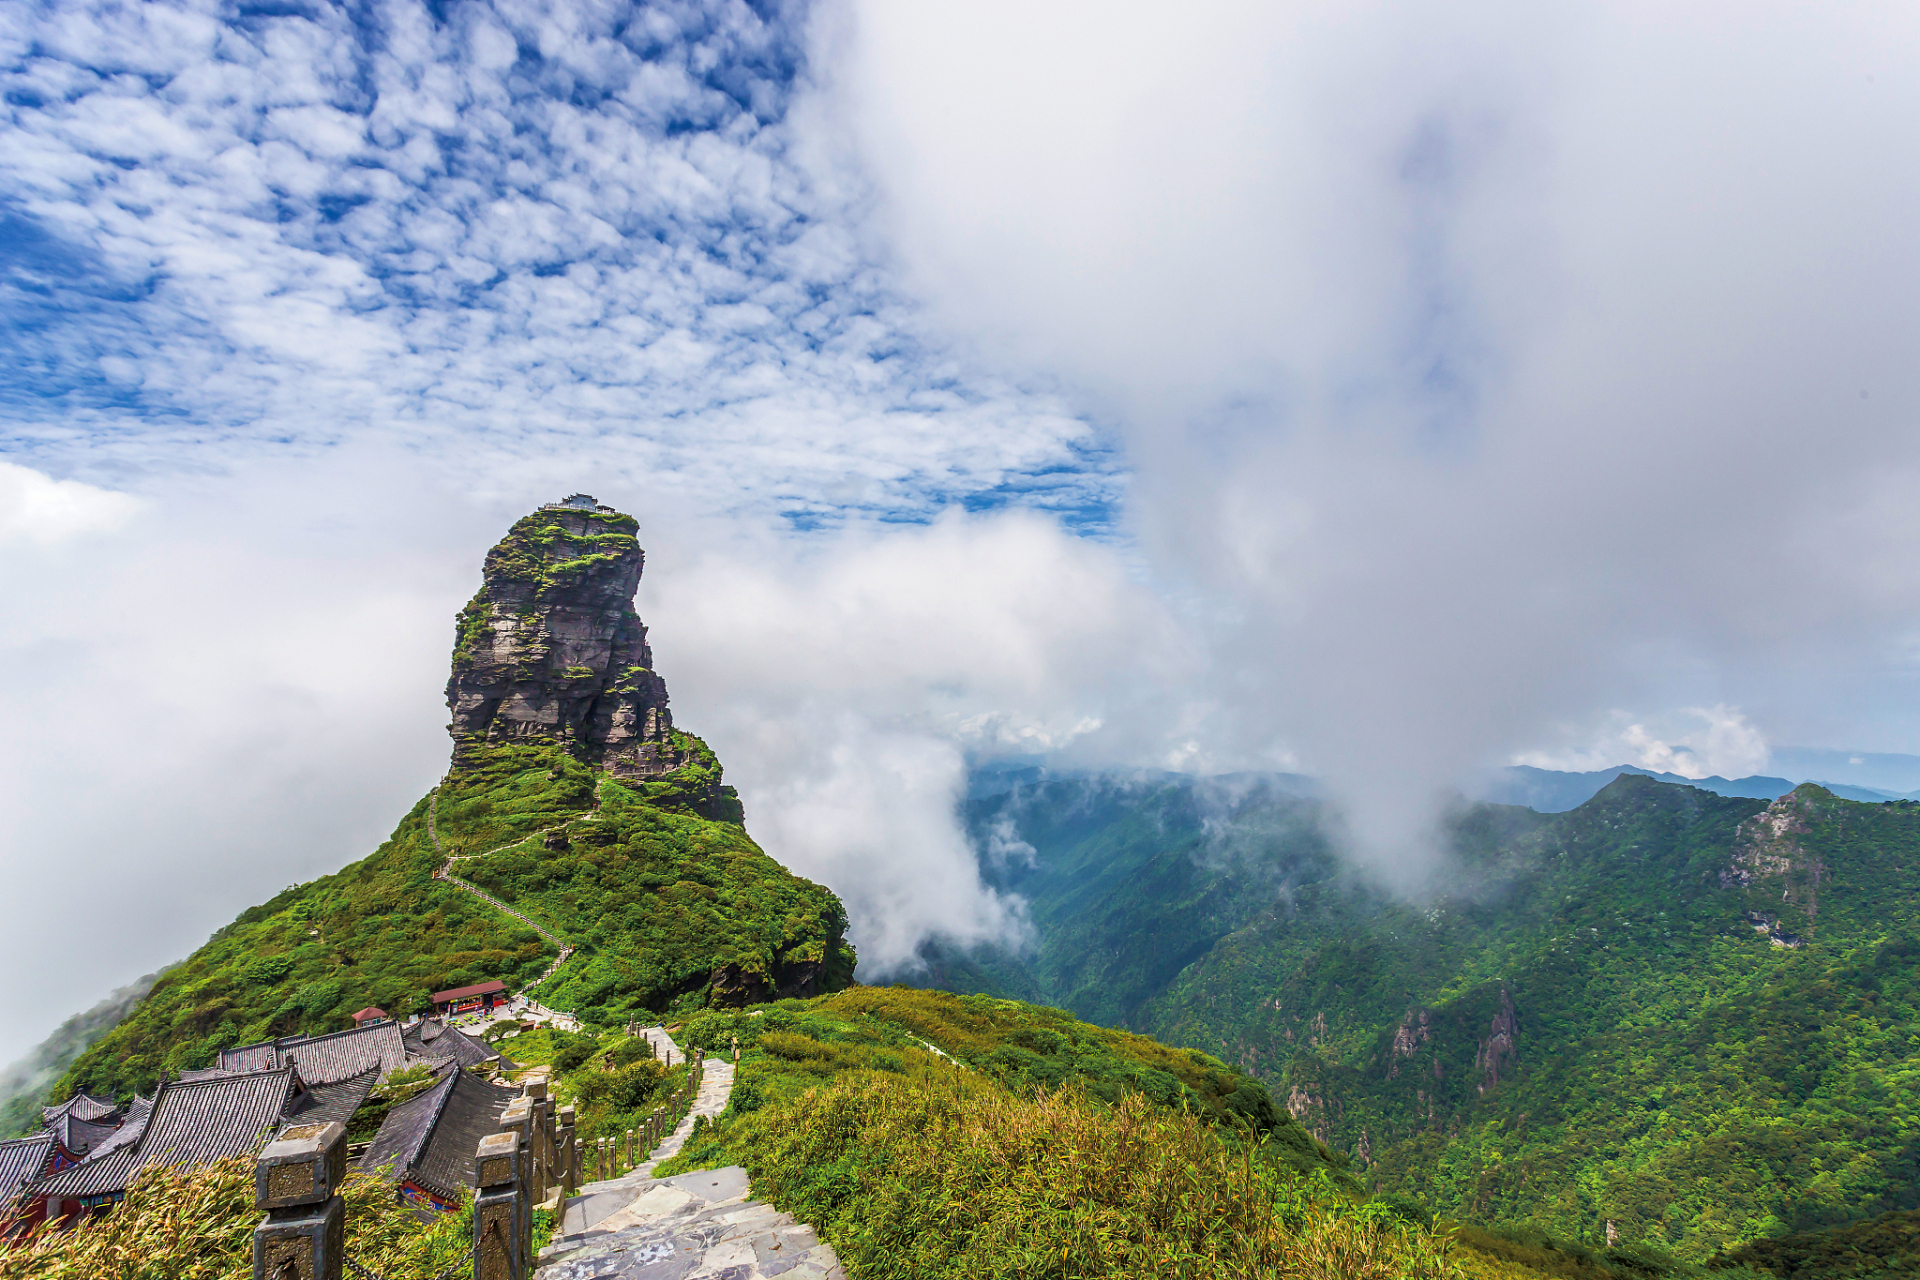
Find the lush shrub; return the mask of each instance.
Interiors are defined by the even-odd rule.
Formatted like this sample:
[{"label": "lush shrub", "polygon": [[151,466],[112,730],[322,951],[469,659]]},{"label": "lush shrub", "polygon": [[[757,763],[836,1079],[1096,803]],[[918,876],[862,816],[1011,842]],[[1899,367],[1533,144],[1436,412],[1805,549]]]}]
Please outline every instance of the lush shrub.
[{"label": "lush shrub", "polygon": [[[249,1274],[252,1232],[261,1215],[254,1205],[254,1161],[243,1157],[185,1171],[152,1168],[134,1179],[123,1204],[69,1232],[45,1231],[24,1241],[0,1242],[0,1280],[227,1280]],[[426,1225],[397,1200],[390,1181],[352,1174],[341,1191],[346,1203],[347,1257],[386,1276],[434,1276],[471,1254],[471,1210],[445,1215]]]},{"label": "lush shrub", "polygon": [[1424,1280],[1449,1275],[1446,1240],[1384,1209],[1346,1196],[1325,1174],[1304,1178],[1261,1158],[1252,1145],[1229,1142],[1195,1114],[1161,1108],[1135,1093],[1110,1106],[1092,1100],[1080,1086],[1026,1099],[963,1069],[939,1066],[915,1077],[850,1072],[787,1103],[703,1127],[687,1159],[668,1169],[735,1159],[750,1169],[757,1195],[817,1227],[851,1273],[872,1280],[939,1280],[1001,1275],[1060,1278],[1297,1276],[1347,1280]]}]

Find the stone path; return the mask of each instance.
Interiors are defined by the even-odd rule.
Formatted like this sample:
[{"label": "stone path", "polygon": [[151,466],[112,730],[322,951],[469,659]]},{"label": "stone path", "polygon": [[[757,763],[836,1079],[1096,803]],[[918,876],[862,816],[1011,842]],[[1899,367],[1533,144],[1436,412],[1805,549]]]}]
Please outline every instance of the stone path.
[{"label": "stone path", "polygon": [[[542,974],[516,994],[522,997],[552,977],[573,953],[575,948],[524,914],[502,902],[478,887],[452,874],[452,863],[463,858],[483,857],[506,849],[513,848],[549,831],[561,829],[575,821],[592,820],[592,814],[536,831],[498,848],[475,855],[447,855],[437,836],[437,809],[438,787],[430,798],[429,817],[429,835],[436,852],[447,859],[434,877],[452,884],[477,897],[525,924],[545,940],[560,949],[558,955]],[[573,1015],[564,1014],[570,1020]]]},{"label": "stone path", "polygon": [[[658,1164],[681,1151],[698,1115],[717,1116],[729,1098],[734,1074],[732,1064],[711,1060],[690,1113],[644,1163],[624,1177],[583,1185],[581,1194],[566,1201],[561,1227],[540,1259],[535,1280],[806,1280],[847,1280],[831,1247],[819,1241],[812,1228],[765,1204],[752,1201],[746,1170],[734,1167],[658,1179],[651,1175]],[[662,1028],[647,1028],[642,1034],[680,1061],[685,1055]]]}]

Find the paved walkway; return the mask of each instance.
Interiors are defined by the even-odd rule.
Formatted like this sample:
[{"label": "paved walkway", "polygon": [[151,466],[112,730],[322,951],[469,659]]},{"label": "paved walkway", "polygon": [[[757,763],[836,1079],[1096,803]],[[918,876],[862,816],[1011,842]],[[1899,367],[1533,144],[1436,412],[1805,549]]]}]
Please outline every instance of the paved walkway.
[{"label": "paved walkway", "polygon": [[[731,1063],[708,1062],[694,1105],[678,1127],[634,1171],[622,1177],[584,1185],[579,1195],[566,1201],[561,1227],[541,1257],[536,1280],[810,1280],[847,1280],[831,1247],[819,1241],[811,1228],[764,1204],[752,1201],[746,1171],[735,1167],[656,1179],[652,1171],[683,1148],[698,1115],[715,1116],[726,1107],[735,1073]],[[647,1028],[641,1033],[679,1062],[685,1053],[661,1028]]]},{"label": "paved walkway", "polygon": [[[596,820],[592,813],[536,831],[483,854],[447,855],[437,836],[437,807],[438,787],[429,799],[429,836],[437,854],[444,856],[446,860],[434,876],[485,901],[499,910],[521,921],[545,940],[559,949],[558,955],[542,974],[518,993],[516,998],[527,999],[527,993],[551,978],[573,953],[575,949],[545,927],[471,883],[452,874],[453,863],[464,858],[482,857],[524,844],[528,840],[554,830],[560,830],[574,822]],[[561,1013],[570,1021],[572,1014]],[[598,789],[596,784],[595,798],[598,803]],[[546,1010],[549,1015],[560,1011]],[[575,1021],[572,1029],[579,1029]]]}]

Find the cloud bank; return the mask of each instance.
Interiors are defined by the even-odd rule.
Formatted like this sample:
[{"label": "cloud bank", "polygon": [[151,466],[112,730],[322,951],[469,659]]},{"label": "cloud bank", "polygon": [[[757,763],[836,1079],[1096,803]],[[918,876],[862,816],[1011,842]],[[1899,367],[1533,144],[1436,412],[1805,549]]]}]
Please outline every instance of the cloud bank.
[{"label": "cloud bank", "polygon": [[1609,731],[1608,709],[1738,705],[1785,740],[1855,736],[1908,746],[1920,584],[1911,489],[1920,474],[1914,346],[1920,341],[1920,188],[1912,179],[1920,18],[1897,4],[1803,14],[1746,6],[1300,5],[1122,3],[1089,12],[993,2],[899,6],[857,0],[822,11],[815,36],[826,73],[821,117],[851,139],[914,295],[1002,370],[1046,369],[1077,387],[1120,429],[1134,470],[1126,516],[1157,581],[1191,598],[1209,654],[1204,734],[1215,759],[1281,744],[1346,795],[1359,849],[1384,869],[1421,862],[1433,800],[1467,771],[1527,750],[1584,748]]}]

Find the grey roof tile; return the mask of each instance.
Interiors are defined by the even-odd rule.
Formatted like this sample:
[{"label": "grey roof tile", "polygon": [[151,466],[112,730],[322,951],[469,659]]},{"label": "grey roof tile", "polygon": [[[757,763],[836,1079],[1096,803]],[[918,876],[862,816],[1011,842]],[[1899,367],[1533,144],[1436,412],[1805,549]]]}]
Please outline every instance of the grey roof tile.
[{"label": "grey roof tile", "polygon": [[43,1119],[49,1126],[70,1114],[87,1121],[98,1121],[119,1109],[117,1102],[112,1099],[103,1099],[81,1092],[55,1107],[43,1108]]},{"label": "grey roof tile", "polygon": [[284,1069],[205,1080],[169,1082],[161,1086],[139,1140],[41,1181],[33,1191],[51,1198],[94,1196],[122,1192],[138,1170],[156,1165],[184,1168],[258,1151],[280,1120],[292,1096],[293,1071]]},{"label": "grey roof tile", "polygon": [[477,1065],[499,1056],[490,1046],[467,1035],[457,1028],[428,1021],[407,1029],[403,1036],[404,1045],[410,1054],[430,1061],[452,1059],[463,1067]]},{"label": "grey roof tile", "polygon": [[379,1081],[381,1074],[376,1068],[339,1082],[311,1087],[291,1108],[285,1124],[312,1124],[336,1121],[345,1126]]},{"label": "grey roof tile", "polygon": [[295,1036],[221,1050],[216,1069],[231,1072],[246,1072],[280,1068],[291,1062],[298,1066],[302,1080],[311,1085],[336,1083],[376,1068],[382,1076],[406,1066],[406,1053],[399,1024],[388,1022],[313,1037]]},{"label": "grey roof tile", "polygon": [[497,1131],[500,1115],[519,1092],[488,1083],[447,1061],[442,1077],[424,1092],[392,1108],[358,1167],[365,1171],[385,1170],[397,1180],[410,1178],[448,1195],[473,1184],[473,1157],[480,1138]]},{"label": "grey roof tile", "polygon": [[0,1208],[4,1207],[18,1187],[39,1177],[44,1168],[54,1140],[53,1132],[44,1130],[22,1138],[0,1142]]}]

